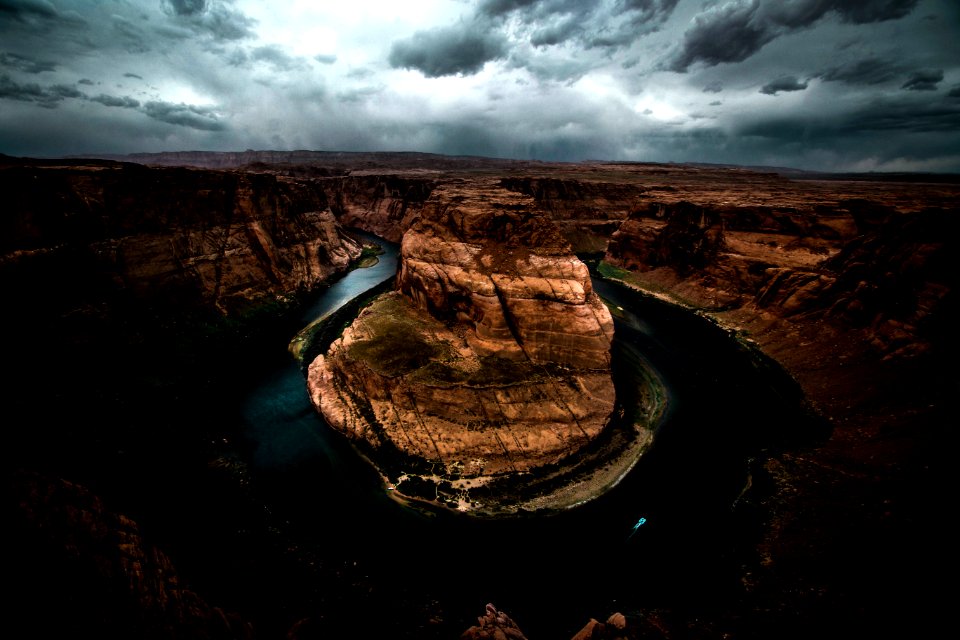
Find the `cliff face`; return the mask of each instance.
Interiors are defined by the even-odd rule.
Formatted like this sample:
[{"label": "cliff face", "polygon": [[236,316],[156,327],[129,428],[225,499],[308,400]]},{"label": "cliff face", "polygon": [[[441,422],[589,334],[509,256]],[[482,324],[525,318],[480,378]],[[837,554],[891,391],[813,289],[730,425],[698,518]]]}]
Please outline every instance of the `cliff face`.
[{"label": "cliff face", "polygon": [[548,176],[504,178],[500,183],[503,187],[532,197],[540,209],[548,213],[557,227],[578,253],[594,253],[604,251],[611,235],[615,232],[630,213],[642,205],[647,197],[646,188],[640,185],[592,179],[588,172],[584,174],[561,178]]},{"label": "cliff face", "polygon": [[[106,163],[72,166],[36,164],[0,168],[0,187],[7,196],[7,211],[0,221],[0,277],[13,282],[26,281],[46,299],[95,299],[116,293],[131,294],[136,298],[180,306],[215,308],[227,313],[295,291],[312,288],[346,265],[361,252],[358,243],[343,233],[318,186],[274,176],[185,169],[149,169],[141,166]],[[22,292],[28,299],[37,293]]]},{"label": "cliff face", "polygon": [[331,206],[339,221],[345,225],[360,228],[393,242],[399,243],[405,231],[419,213],[436,184],[436,180],[386,175],[367,175],[333,178],[322,182],[329,195]]},{"label": "cliff face", "polygon": [[404,236],[398,289],[367,308],[328,352],[311,363],[308,379],[312,400],[332,426],[377,448],[390,447],[416,459],[434,462],[446,475],[485,476],[523,471],[556,462],[576,451],[599,433],[613,410],[614,392],[609,367],[609,351],[613,330],[610,314],[591,289],[588,272],[549,221],[532,210],[530,199],[502,190],[492,183],[447,185],[435,191],[419,218]]},{"label": "cliff face", "polygon": [[470,325],[467,339],[478,354],[579,368],[609,368],[609,344],[613,331],[611,316],[593,292],[587,267],[570,252],[569,245],[544,216],[531,212],[532,203],[523,197],[490,187],[466,189],[455,187],[441,189],[424,214],[404,237],[401,249],[402,261],[398,282],[399,289],[432,315]]},{"label": "cliff face", "polygon": [[857,199],[839,201],[835,209],[814,214],[752,207],[729,207],[683,203],[655,205],[630,216],[612,237],[605,258],[608,263],[636,272],[637,280],[669,291],[692,304],[717,311],[750,310],[775,318],[809,322],[814,316],[834,324],[841,330],[855,330],[882,355],[928,352],[936,342],[948,340],[941,316],[951,312],[955,277],[948,255],[956,234],[956,212],[932,208],[906,214],[880,204]]}]

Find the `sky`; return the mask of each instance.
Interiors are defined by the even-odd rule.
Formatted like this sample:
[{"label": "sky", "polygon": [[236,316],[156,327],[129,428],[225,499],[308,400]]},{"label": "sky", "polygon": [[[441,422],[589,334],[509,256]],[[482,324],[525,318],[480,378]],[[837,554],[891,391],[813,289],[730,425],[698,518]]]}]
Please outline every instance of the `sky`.
[{"label": "sky", "polygon": [[960,171],[960,0],[317,0],[0,0],[0,153],[30,157],[190,150],[303,149],[338,151],[410,151],[539,160],[615,160],[780,166],[829,171]]}]

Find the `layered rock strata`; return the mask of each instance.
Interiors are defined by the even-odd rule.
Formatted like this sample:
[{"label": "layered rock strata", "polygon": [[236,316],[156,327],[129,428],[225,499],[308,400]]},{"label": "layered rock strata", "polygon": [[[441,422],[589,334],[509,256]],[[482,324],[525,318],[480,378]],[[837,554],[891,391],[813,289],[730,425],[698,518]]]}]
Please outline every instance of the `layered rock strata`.
[{"label": "layered rock strata", "polygon": [[364,311],[323,356],[309,366],[308,383],[312,400],[333,427],[378,449],[396,449],[410,459],[431,462],[441,475],[474,477],[522,472],[561,461],[600,434],[613,409],[615,397],[610,371],[611,315],[592,290],[588,271],[546,217],[535,212],[529,197],[504,191],[493,183],[449,184],[435,192],[403,240],[398,290],[382,297]]},{"label": "layered rock strata", "polygon": [[387,175],[363,175],[327,179],[322,182],[338,220],[348,226],[364,229],[392,242],[400,243],[405,230],[409,228],[429,197],[436,181],[428,178]]},{"label": "layered rock strata", "polygon": [[17,283],[27,273],[33,280],[29,289],[13,292],[28,308],[39,289],[45,299],[93,299],[123,295],[190,308],[215,308],[227,314],[300,290],[310,290],[343,269],[362,252],[359,243],[345,233],[327,203],[326,193],[318,185],[276,176],[234,172],[146,167],[108,162],[78,161],[0,165],[0,187],[10,195],[0,226],[0,277]]}]

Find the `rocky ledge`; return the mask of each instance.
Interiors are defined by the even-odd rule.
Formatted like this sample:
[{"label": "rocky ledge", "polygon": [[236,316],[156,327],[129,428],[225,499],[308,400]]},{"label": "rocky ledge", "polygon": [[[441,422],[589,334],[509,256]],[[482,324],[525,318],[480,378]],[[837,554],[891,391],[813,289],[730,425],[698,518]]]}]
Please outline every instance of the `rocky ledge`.
[{"label": "rocky ledge", "polygon": [[381,296],[309,367],[308,384],[312,401],[330,425],[362,444],[401,493],[436,499],[438,485],[421,482],[427,475],[447,491],[447,504],[466,511],[479,506],[470,490],[509,477],[561,463],[599,435],[614,412],[615,393],[610,371],[610,348],[614,326],[609,312],[592,289],[587,267],[575,257],[555,226],[535,209],[532,199],[490,183],[452,184],[437,189],[403,239],[397,290]]}]

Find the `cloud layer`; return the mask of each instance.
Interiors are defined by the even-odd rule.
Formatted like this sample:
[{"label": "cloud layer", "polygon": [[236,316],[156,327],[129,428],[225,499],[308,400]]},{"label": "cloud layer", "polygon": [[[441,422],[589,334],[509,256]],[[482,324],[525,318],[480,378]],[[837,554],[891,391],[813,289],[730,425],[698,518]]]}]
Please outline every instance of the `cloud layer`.
[{"label": "cloud layer", "polygon": [[75,0],[0,0],[0,152],[21,156],[190,149],[301,148],[356,150],[408,150],[556,160],[606,159],[770,164],[843,170],[960,170],[960,5],[950,0],[416,0],[404,4],[362,0],[351,3],[272,3],[254,0],[115,0],[107,4]]}]

